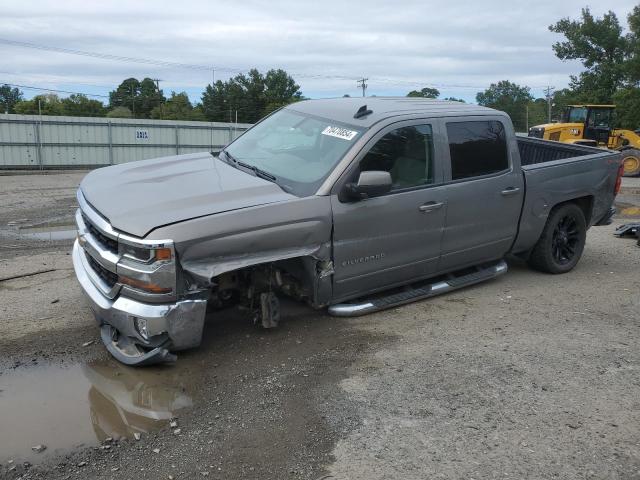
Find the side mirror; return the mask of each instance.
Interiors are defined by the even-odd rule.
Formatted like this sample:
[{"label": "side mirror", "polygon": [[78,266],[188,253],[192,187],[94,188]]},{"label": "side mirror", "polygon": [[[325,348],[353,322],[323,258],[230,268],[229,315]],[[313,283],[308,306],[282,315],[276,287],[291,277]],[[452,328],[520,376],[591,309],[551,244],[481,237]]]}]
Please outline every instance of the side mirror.
[{"label": "side mirror", "polygon": [[360,199],[378,196],[389,192],[392,187],[392,181],[390,173],[385,171],[362,171],[359,176],[357,183],[351,183],[347,185],[347,187],[349,194],[352,198]]}]

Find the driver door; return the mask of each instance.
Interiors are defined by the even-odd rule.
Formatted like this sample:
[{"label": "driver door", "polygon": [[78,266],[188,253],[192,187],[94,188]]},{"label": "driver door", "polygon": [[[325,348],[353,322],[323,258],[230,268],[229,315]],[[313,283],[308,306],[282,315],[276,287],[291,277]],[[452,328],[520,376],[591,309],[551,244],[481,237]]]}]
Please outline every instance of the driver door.
[{"label": "driver door", "polygon": [[[434,140],[434,124],[427,121],[398,122],[384,129],[371,139],[364,151],[358,156],[331,198],[334,221],[334,302],[428,277],[437,271],[446,212],[444,189],[441,185],[443,176],[440,162],[436,162],[436,146]],[[372,198],[358,199],[348,198],[344,193],[345,184],[356,181],[361,171],[389,171],[393,184],[391,192]]]}]

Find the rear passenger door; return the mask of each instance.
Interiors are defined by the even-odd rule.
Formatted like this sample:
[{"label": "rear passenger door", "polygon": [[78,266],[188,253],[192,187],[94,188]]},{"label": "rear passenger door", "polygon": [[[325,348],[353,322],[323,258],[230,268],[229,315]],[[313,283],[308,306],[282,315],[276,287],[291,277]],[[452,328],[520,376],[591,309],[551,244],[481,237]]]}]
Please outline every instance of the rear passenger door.
[{"label": "rear passenger door", "polygon": [[502,258],[510,248],[516,235],[524,192],[523,178],[519,166],[512,163],[519,158],[512,150],[514,146],[509,143],[503,117],[470,117],[445,121],[445,129],[449,146],[449,168],[446,174],[447,184],[446,188],[447,208],[440,264],[440,270],[451,270]]}]

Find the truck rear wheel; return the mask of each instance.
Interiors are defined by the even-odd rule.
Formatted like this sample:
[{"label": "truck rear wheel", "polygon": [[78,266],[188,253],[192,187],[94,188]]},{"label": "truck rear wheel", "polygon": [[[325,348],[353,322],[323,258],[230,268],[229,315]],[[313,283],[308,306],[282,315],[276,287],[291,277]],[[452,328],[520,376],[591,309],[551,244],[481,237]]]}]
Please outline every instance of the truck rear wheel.
[{"label": "truck rear wheel", "polygon": [[623,175],[629,177],[636,176],[640,175],[640,150],[634,149],[622,150],[623,156]]},{"label": "truck rear wheel", "polygon": [[573,269],[582,255],[586,239],[586,220],[582,209],[577,204],[569,203],[555,208],[551,212],[539,240],[534,247],[528,260],[528,264],[534,269],[553,274],[566,273]]}]

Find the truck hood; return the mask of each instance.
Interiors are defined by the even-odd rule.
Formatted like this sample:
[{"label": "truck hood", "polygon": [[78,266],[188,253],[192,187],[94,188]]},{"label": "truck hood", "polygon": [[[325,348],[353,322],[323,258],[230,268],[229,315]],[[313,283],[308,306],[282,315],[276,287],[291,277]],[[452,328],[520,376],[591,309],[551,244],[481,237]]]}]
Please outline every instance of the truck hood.
[{"label": "truck hood", "polygon": [[198,217],[255,206],[284,201],[295,197],[285,192],[276,184],[237,169],[214,157],[209,153],[197,153],[135,162],[94,170],[82,180],[80,187],[85,199],[116,229],[142,238],[158,227]]}]

